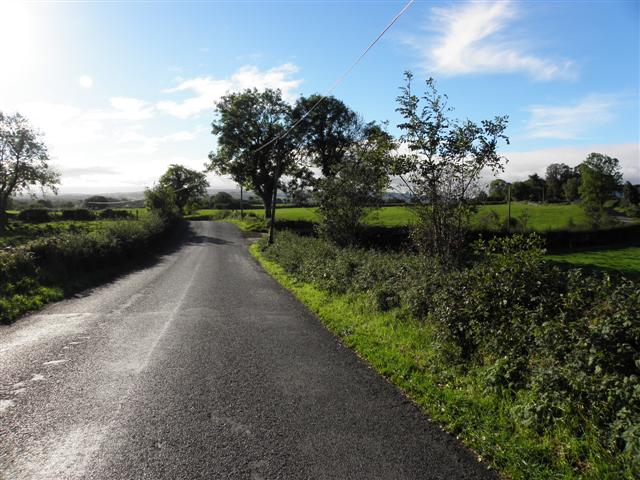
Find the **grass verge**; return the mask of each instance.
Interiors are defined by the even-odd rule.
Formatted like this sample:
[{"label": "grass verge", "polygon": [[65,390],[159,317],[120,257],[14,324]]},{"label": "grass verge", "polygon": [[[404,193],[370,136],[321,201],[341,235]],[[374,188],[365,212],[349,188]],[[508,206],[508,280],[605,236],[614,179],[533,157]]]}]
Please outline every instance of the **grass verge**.
[{"label": "grass verge", "polygon": [[[586,430],[579,438],[575,434],[575,425],[564,425],[542,432],[530,430],[513,420],[511,413],[520,396],[530,394],[523,390],[512,395],[496,393],[483,387],[482,377],[487,373],[477,369],[449,365],[439,362],[437,334],[428,324],[416,322],[399,309],[384,312],[376,311],[372,306],[370,297],[362,293],[337,294],[324,291],[308,283],[297,280],[276,263],[266,258],[260,250],[260,243],[250,246],[250,252],[273,278],[290,291],[318,317],[346,345],[352,348],[373,367],[402,391],[434,420],[476,452],[479,457],[508,478],[521,479],[563,479],[568,478],[612,479],[634,478],[638,473],[630,463],[617,458],[601,448],[595,436]],[[588,458],[588,466],[576,465],[577,459]]]}]

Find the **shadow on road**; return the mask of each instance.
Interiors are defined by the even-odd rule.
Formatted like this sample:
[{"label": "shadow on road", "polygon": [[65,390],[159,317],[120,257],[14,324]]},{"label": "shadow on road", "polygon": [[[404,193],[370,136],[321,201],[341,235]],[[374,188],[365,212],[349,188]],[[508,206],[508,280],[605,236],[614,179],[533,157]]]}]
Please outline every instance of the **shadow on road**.
[{"label": "shadow on road", "polygon": [[188,243],[192,245],[195,244],[204,244],[223,245],[227,245],[234,244],[234,242],[231,242],[215,237],[194,234],[189,238]]}]

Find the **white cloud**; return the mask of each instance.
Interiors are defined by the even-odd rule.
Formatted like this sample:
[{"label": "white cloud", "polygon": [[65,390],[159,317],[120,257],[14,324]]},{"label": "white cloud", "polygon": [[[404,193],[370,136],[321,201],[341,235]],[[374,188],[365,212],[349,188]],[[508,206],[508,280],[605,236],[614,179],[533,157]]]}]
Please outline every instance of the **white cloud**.
[{"label": "white cloud", "polygon": [[502,152],[509,160],[504,173],[497,176],[509,181],[522,180],[534,173],[544,176],[546,168],[550,163],[564,163],[573,167],[584,161],[589,153],[596,152],[605,154],[618,159],[622,169],[624,179],[630,181],[635,184],[640,183],[640,143],[630,143],[617,144],[596,144],[580,146],[569,146],[549,148],[527,151],[510,151]]},{"label": "white cloud", "polygon": [[111,108],[92,111],[86,113],[88,117],[101,120],[127,120],[131,121],[148,119],[153,117],[154,113],[154,107],[146,102],[135,98],[125,97],[111,97],[109,103]]},{"label": "white cloud", "polygon": [[531,117],[526,127],[527,137],[534,138],[576,139],[585,134],[593,128],[609,123],[615,118],[612,111],[619,103],[618,98],[614,95],[591,94],[570,105],[535,105],[526,109],[531,113]]},{"label": "white cloud", "polygon": [[81,87],[88,89],[92,87],[93,85],[93,79],[89,75],[83,74],[78,78],[78,82]]},{"label": "white cloud", "polygon": [[95,141],[102,137],[103,123],[97,119],[87,115],[87,112],[80,108],[72,105],[46,102],[31,102],[20,105],[15,110],[25,115],[34,127],[43,132],[47,143],[54,146],[73,145]]},{"label": "white cloud", "polygon": [[173,88],[165,90],[164,93],[192,92],[194,95],[182,101],[164,100],[156,104],[157,109],[179,118],[187,118],[195,116],[205,111],[213,109],[215,102],[228,92],[242,90],[248,88],[256,88],[260,90],[268,88],[279,89],[283,92],[283,97],[290,102],[296,97],[294,91],[303,80],[290,78],[299,69],[294,64],[284,64],[262,72],[255,66],[243,66],[228,79],[217,79],[207,76],[183,80],[180,84]]},{"label": "white cloud", "polygon": [[109,153],[110,156],[120,156],[126,154],[135,153],[149,155],[157,152],[161,144],[189,141],[195,139],[201,131],[201,129],[194,131],[180,131],[165,135],[159,136],[147,136],[140,133],[134,129],[130,129],[121,134],[117,140],[118,144],[128,144],[126,148],[115,150]]},{"label": "white cloud", "polygon": [[473,1],[448,7],[434,7],[431,11],[431,23],[430,30],[437,33],[429,38],[410,39],[409,43],[418,50],[423,58],[423,67],[428,71],[452,76],[479,73],[508,73],[523,72],[538,80],[546,81],[557,78],[574,79],[577,74],[574,64],[569,61],[556,61],[529,53],[523,45],[523,41],[509,37],[508,33],[511,29],[511,25],[518,15],[515,5],[509,1],[486,2]]}]

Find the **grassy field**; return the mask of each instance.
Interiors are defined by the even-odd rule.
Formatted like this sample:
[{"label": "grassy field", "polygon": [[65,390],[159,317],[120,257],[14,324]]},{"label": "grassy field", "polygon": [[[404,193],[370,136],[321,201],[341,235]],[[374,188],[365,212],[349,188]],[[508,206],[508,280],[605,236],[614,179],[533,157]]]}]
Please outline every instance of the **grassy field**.
[{"label": "grassy field", "polygon": [[557,262],[583,267],[619,272],[629,275],[636,276],[640,276],[640,246],[610,249],[601,249],[579,252],[563,254],[548,255],[547,258]]},{"label": "grassy field", "polygon": [[[533,203],[513,202],[511,208],[511,216],[521,221],[525,217],[529,217],[526,221],[528,228],[538,231],[566,229],[570,223],[577,227],[587,227],[587,218],[580,206],[573,204],[545,204],[541,205]],[[365,219],[367,224],[379,226],[401,226],[410,224],[414,219],[414,215],[410,207],[398,206],[389,206],[371,212]],[[276,218],[284,220],[291,220],[318,221],[319,217],[315,208],[282,208],[277,211]],[[480,206],[475,216],[475,223],[479,225],[483,216],[492,211],[497,214],[501,223],[506,223],[508,209],[506,203],[497,205],[484,205]],[[215,215],[217,210],[201,210],[195,213],[201,215]],[[245,210],[260,217],[265,216],[262,209]]]}]

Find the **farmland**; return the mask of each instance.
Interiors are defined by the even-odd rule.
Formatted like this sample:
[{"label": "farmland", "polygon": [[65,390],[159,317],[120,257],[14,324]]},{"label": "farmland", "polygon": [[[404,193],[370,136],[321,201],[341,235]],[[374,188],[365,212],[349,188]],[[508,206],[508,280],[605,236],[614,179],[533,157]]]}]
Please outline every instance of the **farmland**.
[{"label": "farmland", "polygon": [[556,262],[566,264],[577,267],[583,267],[621,273],[634,276],[640,276],[640,247],[634,246],[635,247],[612,248],[592,250],[571,253],[548,255],[547,258]]},{"label": "farmland", "polygon": [[[582,208],[576,204],[540,204],[524,202],[514,202],[511,206],[511,217],[519,220],[526,219],[526,228],[536,231],[563,230],[569,228],[588,228],[588,220]],[[393,227],[408,225],[412,223],[415,218],[410,206],[387,206],[370,212],[364,220],[368,225]],[[301,207],[299,208],[281,208],[277,211],[276,218],[286,220],[317,222],[319,218],[315,208],[311,207]],[[480,205],[474,217],[474,225],[479,226],[486,215],[495,212],[499,223],[506,224],[508,208],[506,204]],[[208,215],[215,216],[218,210],[199,210],[194,214],[204,216]],[[249,209],[244,212],[263,217],[265,212],[261,209]]]}]

